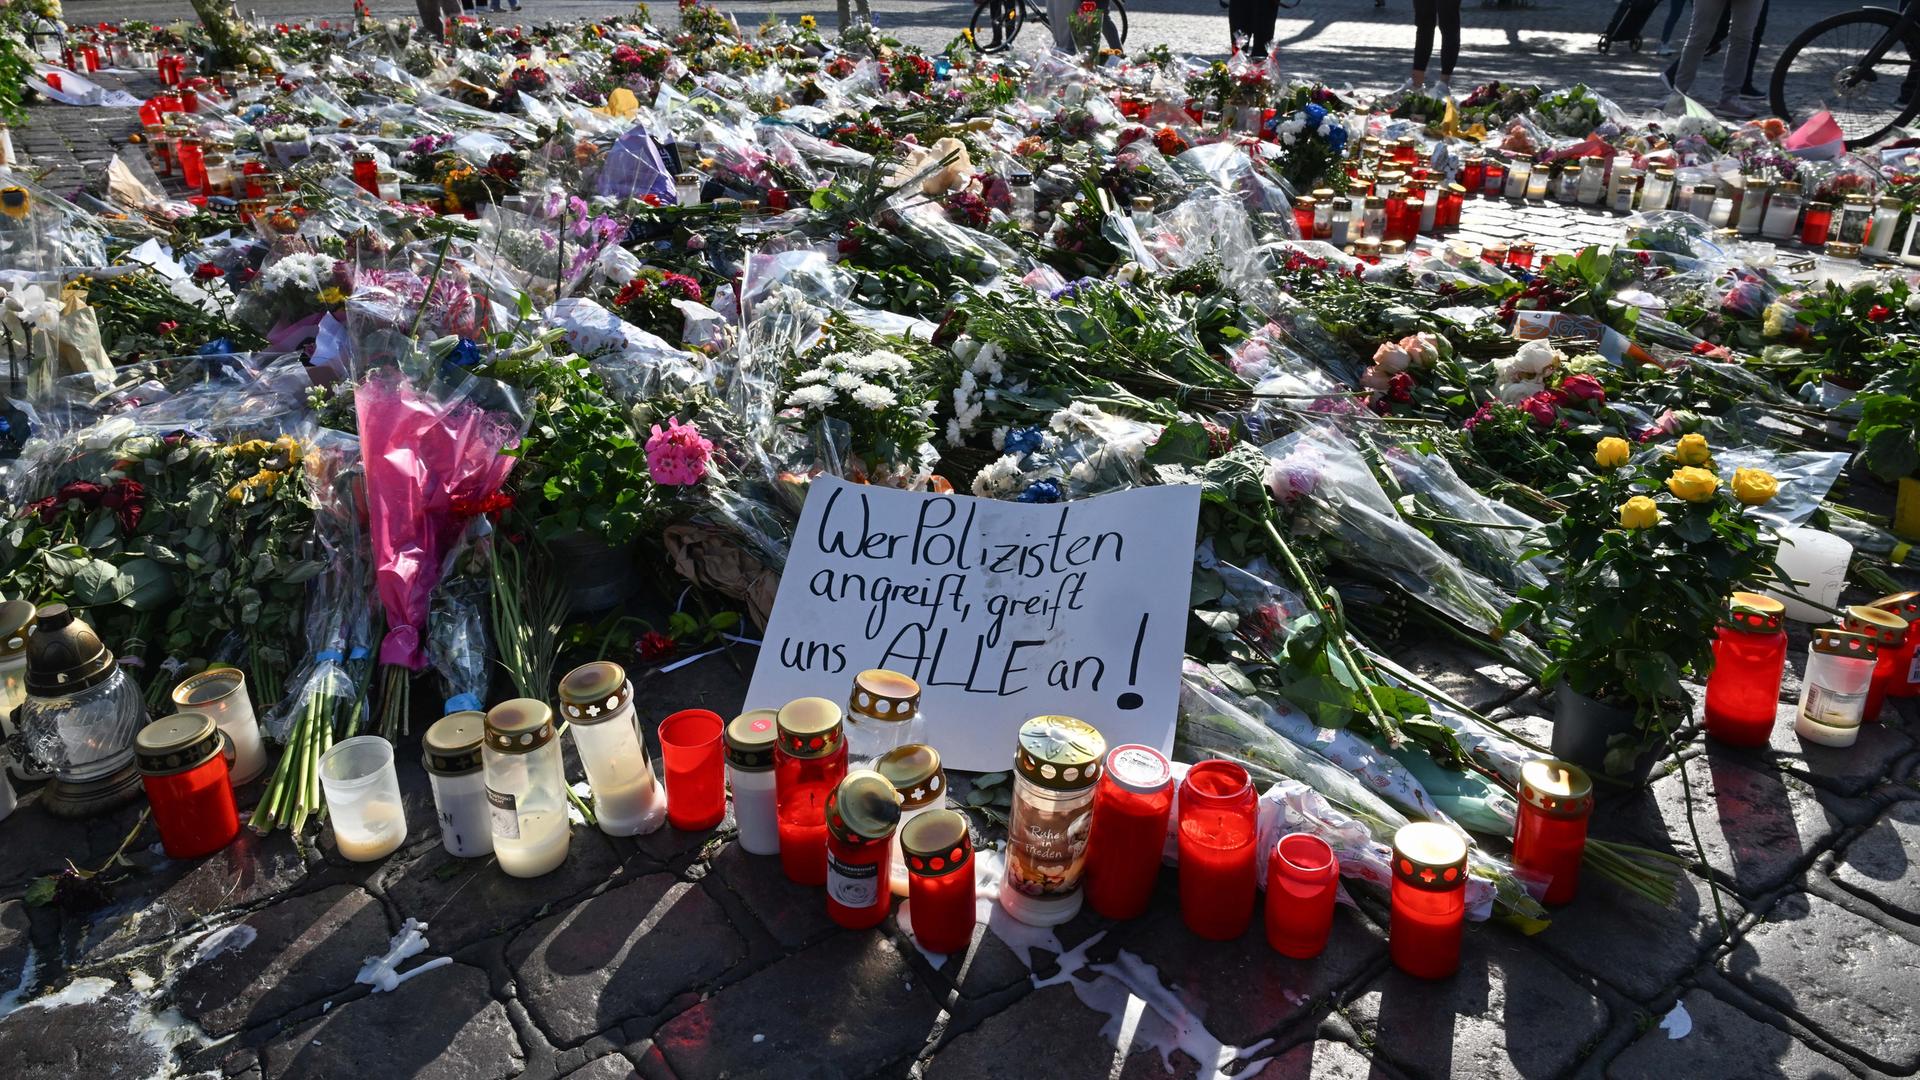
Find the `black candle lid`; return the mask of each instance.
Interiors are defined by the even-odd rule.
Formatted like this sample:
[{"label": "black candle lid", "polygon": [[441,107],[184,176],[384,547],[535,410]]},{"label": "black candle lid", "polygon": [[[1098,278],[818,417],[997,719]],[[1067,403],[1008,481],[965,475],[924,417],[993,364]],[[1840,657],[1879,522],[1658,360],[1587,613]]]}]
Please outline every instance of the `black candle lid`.
[{"label": "black candle lid", "polygon": [[103,682],[115,672],[114,657],[90,625],[74,615],[67,605],[56,603],[39,608],[36,630],[28,640],[26,686],[29,693],[42,697],[69,696]]}]

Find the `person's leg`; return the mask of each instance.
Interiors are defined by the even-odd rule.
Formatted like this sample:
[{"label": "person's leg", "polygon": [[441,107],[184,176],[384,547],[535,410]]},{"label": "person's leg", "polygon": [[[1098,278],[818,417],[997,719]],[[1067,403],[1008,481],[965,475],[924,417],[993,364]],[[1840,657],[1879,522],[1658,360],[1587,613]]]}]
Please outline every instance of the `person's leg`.
[{"label": "person's leg", "polygon": [[1755,27],[1759,16],[1761,0],[1731,0],[1729,7],[1731,18],[1721,83],[1719,100],[1725,102],[1735,100],[1745,78],[1753,47]]},{"label": "person's leg", "polygon": [[1071,18],[1078,10],[1078,0],[1046,0],[1047,13],[1056,48],[1063,52],[1072,53],[1077,52],[1077,47],[1073,39]]},{"label": "person's leg", "polygon": [[1438,0],[1438,28],[1441,40],[1441,80],[1451,88],[1454,70],[1459,56],[1461,32],[1461,0]]},{"label": "person's leg", "polygon": [[1663,46],[1667,45],[1672,39],[1681,17],[1686,8],[1688,0],[1669,0],[1667,14],[1660,41]]},{"label": "person's leg", "polygon": [[1754,77],[1761,40],[1764,33],[1771,0],[1761,0],[1758,17],[1753,31],[1752,42],[1748,54],[1744,78],[1741,89],[1742,96],[1753,97],[1763,96],[1754,83]]},{"label": "person's leg", "polygon": [[849,0],[837,0],[837,10],[838,28],[843,31],[847,29],[850,23],[851,16]]},{"label": "person's leg", "polygon": [[1724,44],[1730,29],[1731,7],[1723,9],[1714,33],[1710,41],[1705,55],[1711,56],[1720,51]]},{"label": "person's leg", "polygon": [[1689,93],[1705,52],[1708,41],[1722,13],[1728,5],[1729,0],[1695,0],[1693,16],[1686,42],[1673,71],[1672,86],[1681,93]]},{"label": "person's leg", "polygon": [[1260,0],[1255,6],[1252,51],[1253,58],[1264,60],[1267,56],[1274,33],[1278,9],[1278,0]]},{"label": "person's leg", "polygon": [[1434,34],[1437,22],[1437,0],[1413,0],[1416,28],[1415,46],[1410,80],[1415,89],[1424,86],[1426,71],[1431,58]]},{"label": "person's leg", "polygon": [[1229,0],[1228,7],[1229,37],[1230,48],[1236,48],[1243,35],[1251,40],[1257,19],[1255,13],[1259,6],[1259,0]]}]

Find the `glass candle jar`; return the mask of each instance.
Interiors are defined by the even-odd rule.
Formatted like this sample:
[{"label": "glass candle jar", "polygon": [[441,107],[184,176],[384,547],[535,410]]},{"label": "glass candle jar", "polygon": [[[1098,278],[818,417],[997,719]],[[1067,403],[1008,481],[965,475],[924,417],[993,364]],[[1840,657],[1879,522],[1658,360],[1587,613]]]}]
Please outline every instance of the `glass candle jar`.
[{"label": "glass candle jar", "polygon": [[400,200],[402,193],[400,177],[397,171],[382,169],[376,173],[376,196],[386,202],[396,202]]},{"label": "glass candle jar", "polygon": [[25,697],[16,714],[21,742],[33,766],[53,772],[52,782],[42,790],[41,803],[58,816],[88,816],[138,798],[140,787],[133,742],[149,719],[138,687],[91,626],[63,603],[39,607],[33,632],[25,641]]},{"label": "glass candle jar", "polygon": [[1509,246],[1507,261],[1509,267],[1525,271],[1530,271],[1534,266],[1537,248],[1533,243],[1526,241],[1518,241]]},{"label": "glass candle jar", "polygon": [[1860,245],[1865,244],[1870,223],[1873,217],[1872,203],[1865,194],[1852,194],[1845,197],[1839,216],[1838,239],[1846,243]]},{"label": "glass candle jar", "polygon": [[555,736],[552,711],[544,702],[521,697],[500,703],[486,713],[483,765],[495,855],[502,870],[515,878],[535,878],[555,870],[566,858],[571,838],[560,742]]},{"label": "glass candle jar", "polygon": [[1385,238],[1386,230],[1386,216],[1387,200],[1378,196],[1369,196],[1364,200],[1361,227],[1361,239],[1370,240],[1377,243]]},{"label": "glass candle jar", "polygon": [[1556,178],[1554,192],[1555,201],[1565,204],[1576,203],[1581,181],[1582,167],[1576,164],[1564,166]]},{"label": "glass candle jar", "polygon": [[1576,895],[1593,801],[1590,777],[1576,765],[1552,759],[1536,759],[1523,765],[1519,787],[1520,805],[1515,831],[1513,861],[1517,870],[1523,868],[1547,883],[1541,901],[1552,906],[1570,903]]},{"label": "glass candle jar", "polygon": [[247,783],[257,777],[266,766],[267,756],[242,672],[235,668],[221,667],[209,669],[182,682],[172,692],[172,700],[178,709],[198,711],[213,717],[233,748],[230,776],[235,785]]},{"label": "glass candle jar", "polygon": [[1350,241],[1352,216],[1347,199],[1337,199],[1330,213],[1328,242],[1339,248],[1344,248]]},{"label": "glass candle jar", "polygon": [[1867,238],[1863,248],[1867,253],[1880,257],[1888,257],[1895,239],[1903,207],[1902,200],[1889,196],[1880,198],[1875,207]]},{"label": "glass candle jar", "polygon": [[1505,244],[1496,242],[1487,245],[1482,248],[1480,253],[1482,261],[1496,267],[1503,267],[1508,261],[1511,249]]},{"label": "glass candle jar", "polygon": [[1466,191],[1478,193],[1483,187],[1486,162],[1484,155],[1476,153],[1469,155],[1464,159],[1458,181]]},{"label": "glass candle jar", "polygon": [[1269,854],[1264,909],[1264,923],[1268,943],[1276,952],[1294,959],[1311,959],[1323,952],[1331,930],[1338,887],[1338,859],[1328,842],[1310,833],[1293,833],[1279,839]]},{"label": "glass candle jar", "polygon": [[1908,697],[1920,695],[1920,592],[1905,592],[1873,600],[1873,606],[1889,611],[1906,621],[1907,629],[1903,642],[1896,650],[1895,675],[1887,691],[1892,697]]},{"label": "glass candle jar", "polygon": [[1376,240],[1362,238],[1354,243],[1351,250],[1351,254],[1360,261],[1369,264],[1379,264],[1381,254],[1380,243]]},{"label": "glass candle jar", "polygon": [[919,741],[917,723],[921,690],[918,682],[903,674],[883,669],[869,669],[856,675],[850,692],[844,727],[850,766],[869,765],[896,747],[906,743]]},{"label": "glass candle jar", "polygon": [[703,180],[699,173],[683,172],[676,175],[675,180],[676,205],[684,207],[701,205]]},{"label": "glass candle jar", "polygon": [[1409,184],[1395,199],[1390,200],[1388,209],[1389,215],[1385,241],[1393,241],[1410,242],[1419,234],[1424,206],[1419,184]]},{"label": "glass candle jar", "polygon": [[355,862],[376,861],[393,852],[405,840],[407,829],[391,744],[378,736],[368,735],[346,739],[332,746],[321,759],[318,772],[337,848],[342,857]]},{"label": "glass candle jar", "polygon": [[724,723],[718,714],[700,708],[677,711],[664,719],[658,729],[666,791],[666,819],[675,829],[697,831],[714,828],[724,819],[726,805]]},{"label": "glass candle jar", "polygon": [[1736,227],[1739,234],[1750,237],[1758,235],[1763,227],[1766,204],[1770,201],[1772,185],[1769,181],[1757,178],[1745,178],[1740,194]]},{"label": "glass candle jar", "polygon": [[921,815],[898,828],[899,846],[904,852],[909,873],[909,893],[906,908],[911,935],[922,950],[943,955],[963,952],[969,947],[976,918],[973,848],[965,815],[953,810],[937,809]]},{"label": "glass candle jar", "polygon": [[1420,208],[1418,222],[1418,231],[1423,234],[1431,234],[1438,224],[1439,214],[1439,193],[1437,185],[1430,181],[1418,181],[1417,186],[1420,202]]},{"label": "glass candle jar", "polygon": [[1547,200],[1552,190],[1554,177],[1551,166],[1546,163],[1538,163],[1531,168],[1524,197],[1530,202]]},{"label": "glass candle jar", "polygon": [[1031,174],[1024,172],[1015,172],[1009,178],[1009,194],[1011,215],[1015,221],[1025,228],[1031,229],[1035,227],[1037,216],[1036,192]]},{"label": "glass candle jar", "polygon": [[1706,732],[1718,741],[1737,746],[1763,746],[1769,742],[1779,702],[1779,692],[1789,644],[1784,628],[1784,606],[1776,599],[1755,593],[1735,592],[1718,628],[1713,648],[1714,666],[1706,685],[1704,710]]},{"label": "glass candle jar", "polygon": [[1604,199],[1605,170],[1596,158],[1587,158],[1580,168],[1577,190],[1577,202],[1587,205],[1599,205]]},{"label": "glass candle jar", "polygon": [[[25,599],[0,602],[0,741],[11,740],[17,731],[13,719],[14,710],[26,701],[26,646],[35,624],[36,607]],[[7,773],[23,781],[45,780],[47,774],[31,767],[19,755],[7,754]]]},{"label": "glass candle jar", "polygon": [[1408,251],[1408,241],[1396,239],[1387,241],[1379,246],[1379,254],[1382,259],[1395,259],[1405,257]]},{"label": "glass candle jar", "polygon": [[783,871],[790,880],[803,885],[824,885],[827,877],[825,809],[827,798],[848,772],[848,758],[840,708],[831,700],[809,697],[790,702],[777,713],[778,738],[775,751],[779,849]]},{"label": "glass candle jar", "polygon": [[1800,240],[1803,245],[1810,247],[1820,247],[1828,241],[1833,217],[1833,208],[1831,204],[1823,201],[1815,201],[1807,204],[1802,220]]},{"label": "glass candle jar", "polygon": [[1009,818],[1006,871],[999,897],[1000,904],[1013,918],[1032,926],[1054,926],[1076,916],[1083,903],[1082,884],[1094,792],[1106,748],[1104,739],[1094,726],[1067,716],[1040,716],[1022,723],[1016,755],[1013,800]]},{"label": "glass candle jar", "polygon": [[1330,240],[1332,232],[1332,217],[1336,202],[1336,195],[1332,188],[1317,188],[1312,193],[1315,203],[1315,215],[1312,235],[1313,239]]},{"label": "glass candle jar", "polygon": [[780,851],[778,810],[775,789],[774,749],[777,738],[777,710],[759,709],[740,714],[727,725],[725,736],[726,774],[731,793],[739,846],[751,855],[776,855]]},{"label": "glass candle jar", "polygon": [[175,153],[182,183],[191,191],[198,191],[204,188],[206,180],[204,165],[204,153],[200,140],[192,135],[183,135],[175,138]]},{"label": "glass candle jar", "polygon": [[1653,212],[1667,209],[1672,200],[1675,184],[1675,173],[1673,169],[1663,167],[1654,169],[1647,175],[1640,199],[1640,210],[1644,212]]},{"label": "glass candle jar", "polygon": [[1133,919],[1145,913],[1159,875],[1174,798],[1171,765],[1162,753],[1140,744],[1123,744],[1106,755],[1104,774],[1096,786],[1088,843],[1085,873],[1086,898],[1096,913],[1113,920]]},{"label": "glass candle jar", "polygon": [[1437,979],[1449,977],[1458,970],[1464,927],[1467,847],[1460,835],[1445,825],[1418,821],[1401,827],[1394,836],[1389,943],[1391,960],[1400,970],[1416,978]]},{"label": "glass candle jar", "polygon": [[1505,163],[1497,159],[1489,158],[1486,163],[1481,194],[1488,198],[1498,197],[1503,193],[1505,185],[1506,167]]},{"label": "glass candle jar", "polygon": [[[938,750],[924,743],[908,743],[890,751],[875,762],[874,768],[890,782],[898,794],[900,807],[899,826],[902,830],[919,815],[945,808],[947,785]],[[908,875],[903,853],[896,842],[892,847],[889,863],[888,883],[893,896],[908,896]]]},{"label": "glass candle jar", "polygon": [[377,197],[379,193],[379,166],[375,153],[370,150],[358,150],[352,153],[351,164],[351,178],[355,185]]},{"label": "glass candle jar", "polygon": [[[1796,527],[1779,531],[1780,542],[1776,559],[1777,566],[1794,584],[1779,589],[1769,588],[1767,593],[1781,600],[1788,618],[1807,623],[1822,624],[1829,620],[1828,612],[1837,602],[1852,554],[1852,545],[1842,538],[1816,529]],[[1797,597],[1804,597],[1813,603],[1803,602]]]},{"label": "glass candle jar", "polygon": [[1709,225],[1715,229],[1727,229],[1733,223],[1736,204],[1732,193],[1721,193],[1716,195],[1707,220]]},{"label": "glass candle jar", "polygon": [[1317,210],[1317,201],[1312,195],[1300,195],[1294,201],[1292,209],[1296,229],[1300,239],[1313,239]]},{"label": "glass candle jar", "polygon": [[561,712],[592,791],[594,815],[601,831],[612,836],[638,836],[658,830],[667,818],[667,801],[657,781],[637,724],[632,684],[620,664],[598,661],[576,667],[560,680],[558,691]]},{"label": "glass candle jar", "polygon": [[1635,197],[1640,185],[1642,175],[1639,171],[1628,168],[1621,168],[1616,170],[1610,183],[1608,205],[1613,212],[1620,214],[1628,214],[1633,212]]},{"label": "glass candle jar", "polygon": [[429,777],[444,849],[457,858],[475,858],[493,852],[490,804],[487,797],[481,749],[485,733],[485,714],[474,709],[448,714],[429,727],[422,740],[425,769]]},{"label": "glass candle jar", "polygon": [[886,865],[899,818],[898,796],[890,783],[876,771],[862,769],[849,772],[829,794],[825,808],[826,846],[826,890],[828,915],[837,925],[850,929],[867,929],[884,921],[890,906],[891,892],[886,883]]},{"label": "glass candle jar", "polygon": [[[1870,605],[1855,605],[1847,608],[1842,623],[1843,629],[1868,639],[1876,648],[1876,663],[1861,714],[1862,722],[1878,722],[1884,701],[1896,675],[1895,670],[1907,631],[1907,622],[1892,612]],[[1905,671],[1901,669],[1896,676],[1904,680]]]},{"label": "glass candle jar", "polygon": [[1414,136],[1402,136],[1395,140],[1391,156],[1394,163],[1398,165],[1409,166],[1414,165],[1419,159],[1418,139]]},{"label": "glass candle jar", "polygon": [[1780,184],[1769,199],[1761,229],[1761,235],[1770,240],[1777,241],[1785,240],[1794,235],[1802,207],[1802,200],[1799,183],[1787,181]]},{"label": "glass candle jar", "polygon": [[181,711],[148,725],[135,738],[135,758],[166,854],[173,859],[198,858],[224,847],[238,835],[240,825],[224,750],[224,740],[213,717],[197,711]]},{"label": "glass candle jar", "polygon": [[1533,164],[1529,158],[1518,157],[1509,164],[1504,189],[1504,197],[1508,199],[1520,199],[1524,197],[1533,172]]},{"label": "glass candle jar", "polygon": [[1442,228],[1457,228],[1461,223],[1466,190],[1461,184],[1453,183],[1446,186],[1441,195],[1440,224]]},{"label": "glass candle jar", "polygon": [[1195,763],[1181,783],[1177,800],[1180,904],[1184,923],[1195,935],[1212,940],[1231,940],[1244,932],[1253,912],[1256,889],[1257,796],[1245,767],[1222,759]]},{"label": "glass candle jar", "polygon": [[1795,729],[1803,741],[1833,747],[1848,747],[1856,741],[1878,656],[1878,648],[1866,637],[1827,627],[1814,629],[1796,712]]}]

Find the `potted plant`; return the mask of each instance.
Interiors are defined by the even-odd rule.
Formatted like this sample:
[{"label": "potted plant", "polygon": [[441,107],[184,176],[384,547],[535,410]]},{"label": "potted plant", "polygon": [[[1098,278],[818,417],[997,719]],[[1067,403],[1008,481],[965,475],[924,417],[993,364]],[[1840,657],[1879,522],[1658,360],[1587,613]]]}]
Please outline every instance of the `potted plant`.
[{"label": "potted plant", "polygon": [[1670,450],[1634,461],[1627,441],[1610,437],[1599,440],[1593,469],[1553,493],[1566,508],[1561,519],[1543,527],[1529,544],[1530,555],[1554,556],[1562,568],[1543,586],[1527,586],[1503,620],[1507,630],[1526,624],[1552,657],[1542,679],[1557,690],[1554,754],[1618,779],[1642,782],[1666,748],[1677,721],[1690,714],[1682,678],[1704,680],[1711,667],[1714,627],[1735,590],[1771,577],[1772,548],[1763,542],[1750,509],[1771,500],[1778,486],[1762,469],[1738,469],[1729,485],[1720,483],[1704,436],[1689,433]]}]

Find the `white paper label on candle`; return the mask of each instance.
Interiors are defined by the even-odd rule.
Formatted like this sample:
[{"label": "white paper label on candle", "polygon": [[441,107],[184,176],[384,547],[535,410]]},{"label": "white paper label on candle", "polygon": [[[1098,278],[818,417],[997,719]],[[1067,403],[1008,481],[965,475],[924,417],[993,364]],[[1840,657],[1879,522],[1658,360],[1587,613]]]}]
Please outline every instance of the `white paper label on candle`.
[{"label": "white paper label on candle", "polygon": [[1920,683],[1920,652],[1916,652],[1908,670],[1907,677],[1907,682],[1911,684],[1916,683]]},{"label": "white paper label on candle", "polygon": [[1866,692],[1844,693],[1817,684],[1808,686],[1805,704],[1802,710],[1803,716],[1811,721],[1838,727],[1853,727],[1860,723]]},{"label": "white paper label on candle", "polygon": [[881,865],[877,864],[849,865],[842,862],[829,851],[828,860],[827,891],[835,901],[849,908],[859,909],[872,906],[879,898]]},{"label": "white paper label on candle", "polygon": [[498,792],[488,787],[486,793],[492,821],[491,831],[496,838],[520,840],[520,825],[516,798],[513,794]]}]

